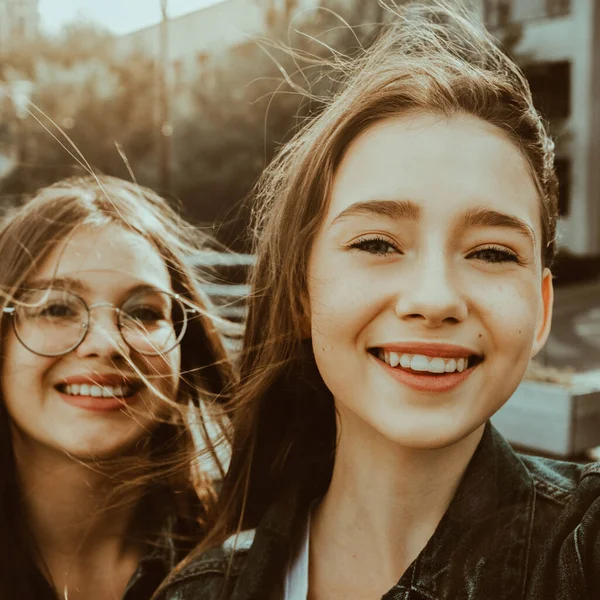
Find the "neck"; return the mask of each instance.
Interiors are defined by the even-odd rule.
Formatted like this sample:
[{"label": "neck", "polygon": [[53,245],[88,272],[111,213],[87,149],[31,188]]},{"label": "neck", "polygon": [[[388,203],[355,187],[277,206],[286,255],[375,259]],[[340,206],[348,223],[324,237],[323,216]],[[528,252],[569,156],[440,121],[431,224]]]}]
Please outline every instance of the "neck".
[{"label": "neck", "polygon": [[134,517],[142,495],[142,490],[129,491],[117,496],[113,492],[115,481],[110,472],[93,463],[83,463],[58,450],[53,450],[31,441],[20,439],[19,435],[15,434],[14,443],[17,472],[28,526],[43,562],[51,569],[51,564],[70,561],[73,567],[80,558],[89,558],[100,553],[105,556],[112,555],[116,561],[131,551],[131,544],[128,540],[134,523]]},{"label": "neck", "polygon": [[375,570],[374,580],[389,580],[392,586],[425,546],[445,513],[483,433],[483,426],[459,442],[447,448],[433,449],[418,449],[403,447],[366,428],[362,422],[359,426],[343,419],[330,488],[314,512],[311,527],[311,558],[314,554],[317,559],[321,548],[328,554],[340,556],[350,551],[356,559],[359,554],[364,565]]}]

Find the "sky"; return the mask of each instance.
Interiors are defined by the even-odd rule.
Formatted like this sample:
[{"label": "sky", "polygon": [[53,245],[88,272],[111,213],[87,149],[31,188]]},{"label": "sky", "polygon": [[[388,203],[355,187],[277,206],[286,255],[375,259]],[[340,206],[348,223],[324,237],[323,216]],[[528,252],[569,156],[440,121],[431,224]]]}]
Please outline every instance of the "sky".
[{"label": "sky", "polygon": [[[96,22],[116,34],[123,34],[150,25],[159,21],[161,17],[160,0],[40,0],[39,6],[42,28],[48,33],[57,33],[63,25],[71,21],[82,18],[86,20]],[[191,11],[217,3],[224,0],[168,0],[168,13],[171,18]]]}]

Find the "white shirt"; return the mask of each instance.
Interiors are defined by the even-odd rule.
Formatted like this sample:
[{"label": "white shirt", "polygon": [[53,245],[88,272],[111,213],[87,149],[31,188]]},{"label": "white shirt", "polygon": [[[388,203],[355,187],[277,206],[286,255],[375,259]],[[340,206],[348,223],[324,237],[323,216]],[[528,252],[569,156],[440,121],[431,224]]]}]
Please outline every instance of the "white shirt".
[{"label": "white shirt", "polygon": [[285,579],[284,596],[284,600],[307,600],[309,575],[310,513],[306,525],[302,541],[297,553],[289,563]]}]

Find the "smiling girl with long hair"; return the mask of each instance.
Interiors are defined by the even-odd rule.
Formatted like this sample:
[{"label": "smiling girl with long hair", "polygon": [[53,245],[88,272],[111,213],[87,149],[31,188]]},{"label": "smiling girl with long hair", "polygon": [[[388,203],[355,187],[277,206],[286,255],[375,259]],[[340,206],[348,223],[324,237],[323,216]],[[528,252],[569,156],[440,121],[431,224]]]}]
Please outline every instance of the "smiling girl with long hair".
[{"label": "smiling girl with long hair", "polygon": [[342,84],[322,113],[304,126],[269,167],[258,189],[255,265],[241,368],[241,387],[235,401],[232,460],[218,504],[215,525],[195,555],[174,573],[157,598],[185,600],[361,600],[373,598],[424,600],[593,598],[600,588],[600,469],[517,455],[488,421],[520,384],[531,357],[542,348],[550,328],[553,294],[550,268],[555,250],[557,187],[553,166],[553,147],[521,72],[470,14],[438,3],[399,9],[374,46],[344,63]]},{"label": "smiling girl with long hair", "polygon": [[8,599],[148,599],[169,570],[201,539],[215,494],[209,475],[198,468],[199,443],[219,473],[219,455],[211,442],[223,426],[217,407],[225,398],[234,379],[214,316],[191,263],[204,243],[197,231],[188,226],[166,202],[151,191],[114,178],[91,176],[64,181],[44,189],[0,223],[1,288],[3,295],[1,329],[0,460],[2,464],[0,484],[0,597]]}]

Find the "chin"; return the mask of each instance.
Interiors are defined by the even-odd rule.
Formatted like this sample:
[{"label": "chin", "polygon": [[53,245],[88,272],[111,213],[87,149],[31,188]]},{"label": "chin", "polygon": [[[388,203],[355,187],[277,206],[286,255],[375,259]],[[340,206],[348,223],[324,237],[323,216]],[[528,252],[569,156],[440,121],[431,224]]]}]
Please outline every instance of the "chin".
[{"label": "chin", "polygon": [[390,427],[390,422],[381,423],[377,429],[380,434],[389,441],[400,446],[417,450],[436,450],[450,447],[460,442],[482,428],[486,421],[473,423],[474,422],[446,421],[441,422],[437,419],[416,419],[406,418],[400,426]]},{"label": "chin", "polygon": [[106,437],[100,441],[81,440],[81,443],[76,443],[72,440],[61,448],[71,457],[82,462],[112,461],[137,455],[141,455],[141,451],[143,446],[141,439],[148,434],[144,431],[139,435],[125,439],[121,437],[111,440]]}]

